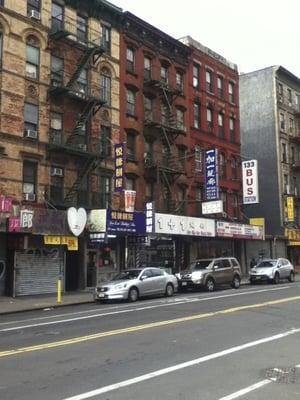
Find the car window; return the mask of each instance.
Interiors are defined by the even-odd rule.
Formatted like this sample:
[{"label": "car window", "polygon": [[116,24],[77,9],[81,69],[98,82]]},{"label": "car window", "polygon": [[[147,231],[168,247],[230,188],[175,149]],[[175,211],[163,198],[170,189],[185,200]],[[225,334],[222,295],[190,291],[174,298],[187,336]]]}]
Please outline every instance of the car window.
[{"label": "car window", "polygon": [[239,264],[235,258],[232,258],[231,261],[233,266],[236,267],[234,266],[239,266]]},{"label": "car window", "polygon": [[202,270],[207,268],[210,264],[212,260],[211,259],[208,259],[204,260],[198,260],[190,264],[190,269],[193,271]]},{"label": "car window", "polygon": [[284,259],[281,259],[281,265],[284,265],[282,266],[287,265],[288,265],[288,260]]},{"label": "car window", "polygon": [[223,259],[222,262],[222,267],[225,268],[231,268],[231,265],[229,259]]},{"label": "car window", "polygon": [[214,266],[218,266],[219,268],[223,268],[223,264],[222,259],[219,259],[214,262]]},{"label": "car window", "polygon": [[159,276],[163,276],[164,274],[164,273],[161,269],[155,268],[156,269],[151,269],[152,275],[156,277]]},{"label": "car window", "polygon": [[272,267],[276,266],[276,260],[270,260],[266,261],[263,261],[258,264],[257,267],[261,268]]},{"label": "car window", "polygon": [[123,271],[115,276],[112,280],[125,280],[136,279],[139,275],[141,271],[141,270],[136,269],[138,270],[133,270]]},{"label": "car window", "polygon": [[142,278],[148,277],[152,277],[153,276],[151,270],[149,269],[147,270],[145,270],[142,275]]}]

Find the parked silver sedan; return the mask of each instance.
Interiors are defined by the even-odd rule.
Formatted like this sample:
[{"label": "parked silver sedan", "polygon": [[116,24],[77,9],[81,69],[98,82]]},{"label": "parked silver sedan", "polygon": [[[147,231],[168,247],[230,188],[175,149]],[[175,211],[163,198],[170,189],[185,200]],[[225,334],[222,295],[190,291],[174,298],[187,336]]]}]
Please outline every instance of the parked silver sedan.
[{"label": "parked silver sedan", "polygon": [[250,283],[253,284],[260,281],[267,281],[272,282],[276,284],[279,283],[280,279],[287,279],[293,283],[295,274],[293,265],[290,262],[290,261],[284,258],[279,258],[277,259],[264,259],[262,260],[250,270],[249,275],[250,279]]},{"label": "parked silver sedan", "polygon": [[136,301],[140,297],[156,295],[160,295],[173,296],[174,292],[178,290],[178,283],[176,277],[159,268],[150,268],[136,269],[125,270],[121,272],[111,280],[95,288],[95,292],[94,296],[95,300],[100,301],[119,299],[127,299],[132,302]]}]

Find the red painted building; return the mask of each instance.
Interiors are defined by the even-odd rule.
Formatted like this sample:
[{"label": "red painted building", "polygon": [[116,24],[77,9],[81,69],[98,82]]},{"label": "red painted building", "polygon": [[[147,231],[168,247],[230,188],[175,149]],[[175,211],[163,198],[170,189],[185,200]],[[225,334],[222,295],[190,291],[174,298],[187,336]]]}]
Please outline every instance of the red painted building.
[{"label": "red painted building", "polygon": [[201,216],[201,201],[205,201],[204,174],[204,150],[218,149],[218,156],[220,197],[223,201],[224,215],[219,215],[219,218],[232,220],[241,218],[240,208],[241,200],[241,169],[240,146],[240,135],[238,86],[239,80],[237,66],[188,36],[179,40],[189,46],[192,51],[192,55],[188,71],[188,124],[190,136],[190,150],[194,149],[196,158],[190,158],[189,169],[192,176],[194,171],[194,180],[190,197],[191,202],[190,213],[194,216]]}]

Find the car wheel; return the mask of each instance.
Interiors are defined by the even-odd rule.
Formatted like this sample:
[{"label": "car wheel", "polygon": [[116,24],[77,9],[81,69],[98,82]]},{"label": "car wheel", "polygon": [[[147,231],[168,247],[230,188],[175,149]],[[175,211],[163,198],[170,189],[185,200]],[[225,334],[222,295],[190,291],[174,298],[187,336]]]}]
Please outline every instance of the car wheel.
[{"label": "car wheel", "polygon": [[291,282],[294,282],[295,278],[295,275],[293,271],[291,271],[288,279],[290,283]]},{"label": "car wheel", "polygon": [[165,290],[165,296],[168,297],[172,297],[174,293],[174,288],[172,284],[170,283],[168,283]]},{"label": "car wheel", "polygon": [[274,284],[278,284],[280,279],[280,277],[278,273],[275,273],[275,275],[273,281]]},{"label": "car wheel", "polygon": [[206,282],[205,287],[207,291],[212,292],[215,290],[215,283],[213,279],[212,278],[208,278]]},{"label": "car wheel", "polygon": [[130,289],[128,295],[128,299],[130,302],[134,302],[138,300],[139,296],[139,293],[137,288],[134,287]]},{"label": "car wheel", "polygon": [[241,281],[239,276],[237,275],[236,274],[233,278],[233,280],[231,284],[231,287],[235,289],[238,289],[240,286],[240,281]]}]

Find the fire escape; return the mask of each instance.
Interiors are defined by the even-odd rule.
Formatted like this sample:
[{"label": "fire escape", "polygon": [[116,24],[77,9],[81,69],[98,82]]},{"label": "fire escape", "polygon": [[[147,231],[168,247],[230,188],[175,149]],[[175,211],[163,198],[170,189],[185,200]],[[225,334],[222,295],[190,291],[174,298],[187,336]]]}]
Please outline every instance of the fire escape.
[{"label": "fire escape", "polygon": [[[76,65],[76,68],[72,75],[68,77],[64,70],[51,71],[51,80],[49,92],[50,98],[55,99],[59,98],[63,100],[66,96],[79,104],[81,111],[78,116],[71,133],[67,135],[61,130],[50,129],[48,150],[49,154],[55,155],[60,154],[65,155],[70,155],[75,158],[80,165],[77,177],[68,191],[64,196],[62,203],[63,206],[68,206],[76,204],[76,198],[80,189],[82,189],[83,182],[88,179],[89,174],[98,167],[102,159],[99,139],[92,139],[86,135],[86,125],[105,103],[100,94],[94,95],[87,85],[84,88],[80,83],[80,79],[84,71],[87,72],[90,67],[96,64],[104,52],[101,46],[78,40],[70,30],[65,29],[65,22],[60,18],[52,18],[52,28],[49,34],[49,42],[50,46],[54,44],[65,43],[80,50],[82,54]],[[51,196],[49,200],[51,203]]]},{"label": "fire escape", "polygon": [[144,132],[146,139],[153,142],[160,141],[162,153],[153,155],[147,155],[145,159],[145,176],[149,179],[155,179],[157,183],[161,183],[163,187],[163,196],[165,200],[165,211],[171,213],[178,213],[180,205],[178,199],[177,192],[174,187],[175,182],[181,175],[185,174],[183,163],[179,161],[175,140],[180,135],[186,135],[186,129],[182,121],[178,121],[174,114],[174,102],[176,98],[181,92],[181,90],[170,86],[167,82],[160,80],[144,79],[144,90],[148,92],[150,90],[159,100],[160,107],[152,108],[144,111]]}]

